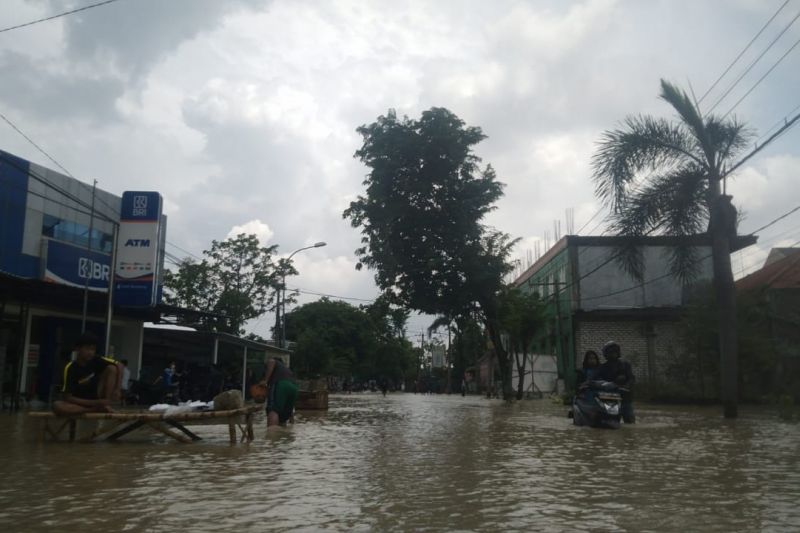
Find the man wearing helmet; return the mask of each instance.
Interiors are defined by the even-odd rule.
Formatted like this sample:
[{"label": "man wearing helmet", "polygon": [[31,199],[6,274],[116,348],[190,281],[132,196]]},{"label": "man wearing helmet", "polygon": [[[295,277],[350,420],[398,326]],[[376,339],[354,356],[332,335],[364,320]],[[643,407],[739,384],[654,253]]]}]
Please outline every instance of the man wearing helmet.
[{"label": "man wearing helmet", "polygon": [[607,381],[612,381],[626,390],[622,392],[622,416],[625,423],[630,424],[635,423],[635,417],[632,402],[632,389],[635,379],[630,362],[621,359],[621,349],[618,343],[611,341],[605,344],[602,349],[602,354],[606,360],[600,367],[598,374],[599,379]]}]

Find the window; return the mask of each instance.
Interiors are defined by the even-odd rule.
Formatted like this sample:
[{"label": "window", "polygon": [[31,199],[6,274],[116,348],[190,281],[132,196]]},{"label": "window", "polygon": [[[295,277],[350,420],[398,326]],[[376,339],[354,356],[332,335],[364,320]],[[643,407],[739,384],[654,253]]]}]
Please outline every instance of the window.
[{"label": "window", "polygon": [[[84,247],[88,246],[89,236],[89,228],[81,224],[45,214],[43,218],[42,231],[42,235],[50,238]],[[114,237],[93,227],[91,234],[91,246],[92,250],[98,251],[111,254]]]}]

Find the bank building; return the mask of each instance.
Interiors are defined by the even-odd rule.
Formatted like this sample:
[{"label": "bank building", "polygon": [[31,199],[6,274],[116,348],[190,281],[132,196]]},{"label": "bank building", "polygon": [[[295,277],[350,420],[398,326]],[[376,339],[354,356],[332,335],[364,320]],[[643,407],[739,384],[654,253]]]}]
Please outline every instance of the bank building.
[{"label": "bank building", "polygon": [[[159,309],[166,219],[161,212],[160,194],[150,192],[131,196],[128,218],[136,223],[127,228],[122,216],[124,198],[0,150],[0,319],[0,389],[4,406],[21,402],[50,402],[60,382],[60,372],[70,359],[74,342],[84,328],[98,336],[98,352],[128,360],[132,374],[137,375],[141,362],[145,322],[158,320],[163,309]],[[116,251],[126,248],[131,250],[120,254],[117,266],[123,276],[112,276],[115,242],[121,242]],[[109,288],[113,279],[116,286],[112,291],[113,305],[109,305]]]}]

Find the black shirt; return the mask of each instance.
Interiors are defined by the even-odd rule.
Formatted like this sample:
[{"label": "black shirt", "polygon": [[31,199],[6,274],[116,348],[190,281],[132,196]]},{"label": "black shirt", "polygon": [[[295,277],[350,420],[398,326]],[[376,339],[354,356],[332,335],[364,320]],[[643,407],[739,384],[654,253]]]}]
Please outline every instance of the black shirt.
[{"label": "black shirt", "polygon": [[631,387],[635,380],[631,364],[627,361],[620,359],[615,360],[608,360],[599,367],[599,378],[603,380],[616,382],[618,377],[622,376],[624,378],[617,384],[623,387]]},{"label": "black shirt", "polygon": [[293,380],[294,377],[292,372],[279,360],[275,359],[275,365],[273,371],[267,384],[270,388],[279,381],[284,379]]},{"label": "black shirt", "polygon": [[64,384],[61,392],[70,394],[78,398],[90,400],[98,398],[97,392],[100,376],[107,366],[117,364],[114,360],[96,355],[83,366],[74,361],[67,364],[64,370]]}]

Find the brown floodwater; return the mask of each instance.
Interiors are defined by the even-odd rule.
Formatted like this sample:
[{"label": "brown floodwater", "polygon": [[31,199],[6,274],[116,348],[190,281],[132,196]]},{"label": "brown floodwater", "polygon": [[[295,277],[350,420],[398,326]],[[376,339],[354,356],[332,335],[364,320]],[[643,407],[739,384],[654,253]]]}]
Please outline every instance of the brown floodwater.
[{"label": "brown floodwater", "polygon": [[637,406],[638,424],[615,431],[573,427],[564,408],[547,400],[522,402],[513,406],[474,397],[396,394],[385,397],[369,394],[332,397],[329,412],[300,415],[294,427],[267,433],[261,416],[253,444],[229,446],[226,426],[203,428],[204,441],[186,445],[144,432],[117,443],[83,444],[38,442],[35,423],[21,414],[0,414],[0,531],[237,531],[301,530],[306,531],[800,531],[800,424],[783,422],[770,410],[744,409],[738,421],[722,421],[717,408]]}]

